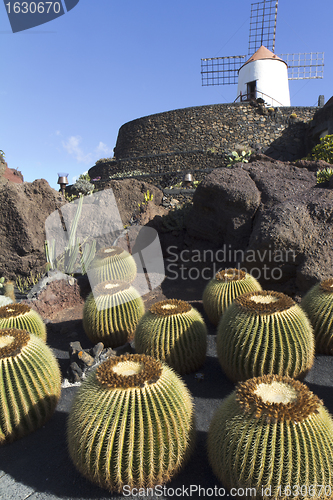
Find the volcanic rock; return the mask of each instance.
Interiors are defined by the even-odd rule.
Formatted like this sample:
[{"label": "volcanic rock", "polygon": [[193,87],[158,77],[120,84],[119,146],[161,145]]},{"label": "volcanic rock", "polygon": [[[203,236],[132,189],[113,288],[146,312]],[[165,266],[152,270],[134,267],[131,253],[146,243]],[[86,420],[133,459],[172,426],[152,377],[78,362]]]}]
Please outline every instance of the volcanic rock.
[{"label": "volcanic rock", "polygon": [[1,240],[0,257],[0,276],[15,280],[17,275],[28,276],[30,272],[44,272],[46,263],[44,247],[45,239],[45,221],[49,214],[61,206],[65,201],[61,194],[50,187],[46,180],[40,179],[30,183],[26,182],[19,184],[8,181],[0,185],[0,236]]},{"label": "volcanic rock", "polygon": [[248,173],[242,167],[236,167],[232,169],[228,168],[216,169],[201,182],[194,195],[193,202],[193,209],[187,220],[187,229],[189,236],[210,241],[219,245],[227,243],[238,248],[243,248],[247,243],[251,234],[253,217],[260,205],[261,199],[260,191]]},{"label": "volcanic rock", "polygon": [[187,226],[188,234],[191,238],[193,248],[203,246],[198,238],[206,240],[207,246],[214,245],[216,249],[226,245],[238,257],[223,263],[226,268],[229,264],[238,265],[258,278],[265,289],[274,289],[293,294],[303,293],[319,280],[326,279],[332,275],[333,263],[333,193],[330,184],[323,186],[316,184],[316,170],[330,166],[322,161],[300,161],[296,163],[288,163],[257,156],[252,158],[248,164],[237,164],[232,168],[221,168],[208,175],[198,188],[194,196],[192,213]]}]

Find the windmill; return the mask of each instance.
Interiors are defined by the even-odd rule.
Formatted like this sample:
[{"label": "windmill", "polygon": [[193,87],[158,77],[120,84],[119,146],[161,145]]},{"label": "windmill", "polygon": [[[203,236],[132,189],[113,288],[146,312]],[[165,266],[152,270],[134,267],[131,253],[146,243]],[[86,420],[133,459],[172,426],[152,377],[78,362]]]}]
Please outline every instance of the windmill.
[{"label": "windmill", "polygon": [[201,59],[202,86],[238,84],[236,102],[249,101],[260,97],[268,104],[272,106],[290,106],[290,100],[288,80],[314,79],[323,78],[324,52],[298,53],[275,55],[275,41],[278,0],[265,0],[261,2],[251,4],[251,11],[248,52],[248,56],[244,55],[209,58]]}]

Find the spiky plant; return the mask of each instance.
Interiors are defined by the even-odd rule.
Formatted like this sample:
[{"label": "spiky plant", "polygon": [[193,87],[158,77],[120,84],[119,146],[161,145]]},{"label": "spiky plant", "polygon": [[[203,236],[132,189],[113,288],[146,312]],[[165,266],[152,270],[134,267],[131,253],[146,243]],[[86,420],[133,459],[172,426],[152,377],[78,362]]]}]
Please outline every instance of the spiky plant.
[{"label": "spiky plant", "polygon": [[312,327],[305,313],[289,296],[273,291],[257,291],[238,296],[224,314],[218,326],[217,335],[217,354],[222,368],[231,380],[237,381],[268,374],[286,375],[296,378],[303,378],[312,366],[314,359],[314,337]]},{"label": "spiky plant", "polygon": [[24,330],[10,328],[0,330],[0,444],[18,439],[43,425],[50,418],[54,411],[60,395],[61,387],[61,377],[58,363],[49,347],[39,338]]},{"label": "spiky plant", "polygon": [[200,368],[205,361],[207,344],[207,330],[203,319],[200,313],[187,302],[175,299],[170,299],[154,303],[141,319],[138,324],[135,333],[135,348],[137,353],[143,353],[164,361],[181,374],[192,372]]},{"label": "spiky plant", "polygon": [[288,500],[292,497],[304,500],[333,498],[333,421],[329,413],[317,396],[310,391],[307,386],[291,378],[270,375],[251,379],[238,385],[233,393],[223,400],[222,404],[213,416],[208,433],[208,453],[209,461],[215,474],[226,488],[255,488],[256,493],[250,497],[279,500]]},{"label": "spiky plant", "polygon": [[14,303],[0,307],[0,329],[7,328],[13,328],[26,330],[40,338],[45,342],[47,336],[46,327],[40,315],[26,304]]},{"label": "spiky plant", "polygon": [[314,332],[316,344],[316,352],[324,354],[333,355],[333,278],[330,278],[321,282],[312,287],[304,297],[301,302],[301,306],[308,316],[314,329]]},{"label": "spiky plant", "polygon": [[168,366],[148,356],[136,354],[110,358],[89,374],[78,391],[69,415],[67,436],[70,456],[78,470],[91,481],[109,490],[121,492],[124,485],[133,488],[153,487],[169,481],[181,468],[189,457],[194,445],[194,418],[192,397],[181,378]]},{"label": "spiky plant", "polygon": [[207,285],[203,293],[203,307],[210,321],[217,326],[222,315],[237,296],[252,291],[262,290],[262,288],[258,281],[249,274],[240,269],[234,269],[230,268],[218,272],[212,280]]},{"label": "spiky plant", "polygon": [[140,295],[136,289],[128,283],[119,283],[110,281],[106,281],[96,286],[88,296],[85,302],[83,312],[83,327],[89,339],[94,343],[102,342],[106,346],[114,348],[120,346],[133,339],[135,329],[145,310],[143,301]]},{"label": "spiky plant", "polygon": [[117,246],[112,246],[110,247],[104,247],[97,252],[90,266],[90,269],[88,274],[94,284],[98,284],[105,281],[132,281],[135,279],[137,272],[137,267],[134,259],[131,254],[122,248]]}]

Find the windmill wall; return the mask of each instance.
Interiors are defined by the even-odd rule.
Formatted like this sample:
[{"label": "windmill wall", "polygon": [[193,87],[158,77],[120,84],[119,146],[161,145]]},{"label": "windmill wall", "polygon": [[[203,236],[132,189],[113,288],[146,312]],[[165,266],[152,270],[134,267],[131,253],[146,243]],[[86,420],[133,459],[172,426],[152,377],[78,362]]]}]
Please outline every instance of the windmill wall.
[{"label": "windmill wall", "polygon": [[137,175],[141,173],[151,176],[151,180],[164,187],[172,182],[166,174],[169,173],[171,178],[175,172],[196,171],[195,178],[199,180],[205,175],[205,171],[226,165],[228,161],[228,155],[237,148],[244,149],[248,148],[254,151],[260,151],[274,158],[286,161],[292,161],[305,156],[312,145],[308,140],[309,122],[318,108],[314,107],[294,107],[266,108],[257,104],[243,103],[231,103],[185,108],[143,117],[126,123],[119,129],[115,151],[115,159],[111,161],[100,161],[88,171],[91,178],[101,176],[101,182],[106,182],[111,177],[121,174]]}]

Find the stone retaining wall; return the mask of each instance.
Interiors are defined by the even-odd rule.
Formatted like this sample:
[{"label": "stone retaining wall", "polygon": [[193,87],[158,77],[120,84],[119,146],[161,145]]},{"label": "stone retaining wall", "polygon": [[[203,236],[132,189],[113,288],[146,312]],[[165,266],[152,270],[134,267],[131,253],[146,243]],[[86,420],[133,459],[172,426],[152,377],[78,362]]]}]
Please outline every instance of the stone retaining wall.
[{"label": "stone retaining wall", "polygon": [[[312,107],[293,107],[267,108],[258,105],[254,106],[249,103],[231,103],[180,109],[148,116],[126,123],[119,129],[118,137],[115,149],[115,156],[117,160],[125,158],[145,156],[151,154],[171,153],[200,150],[206,151],[212,149],[233,150],[237,143],[252,148],[257,144],[263,147],[267,147],[282,136],[285,131],[293,136],[302,128],[302,124],[309,122],[318,108]],[[296,118],[292,117],[295,112]]]},{"label": "stone retaining wall", "polygon": [[[287,161],[292,161],[304,157],[312,145],[309,134],[310,128],[309,123],[318,107],[296,107],[266,108],[256,103],[232,103],[186,108],[148,116],[126,123],[120,128],[115,149],[115,160],[98,163],[88,171],[91,178],[101,177],[102,183],[118,176],[135,176],[141,173],[150,174],[164,174],[189,171],[208,170],[226,165],[230,154],[234,150],[250,149],[253,151],[262,152],[276,159]],[[166,175],[158,185],[164,187],[171,183]],[[203,176],[198,173],[197,181]],[[161,180],[161,175],[155,177]]]}]

